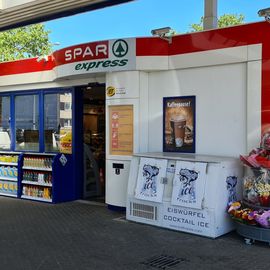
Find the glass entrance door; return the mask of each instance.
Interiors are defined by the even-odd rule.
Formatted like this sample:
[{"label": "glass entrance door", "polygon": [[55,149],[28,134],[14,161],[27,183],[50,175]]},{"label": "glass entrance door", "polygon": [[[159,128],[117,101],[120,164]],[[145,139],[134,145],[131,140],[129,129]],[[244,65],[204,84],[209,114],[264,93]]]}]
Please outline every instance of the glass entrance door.
[{"label": "glass entrance door", "polygon": [[84,154],[84,198],[94,200],[100,201],[104,201],[105,191],[105,86],[100,84],[89,87],[90,86],[86,87],[83,91],[83,120]]}]

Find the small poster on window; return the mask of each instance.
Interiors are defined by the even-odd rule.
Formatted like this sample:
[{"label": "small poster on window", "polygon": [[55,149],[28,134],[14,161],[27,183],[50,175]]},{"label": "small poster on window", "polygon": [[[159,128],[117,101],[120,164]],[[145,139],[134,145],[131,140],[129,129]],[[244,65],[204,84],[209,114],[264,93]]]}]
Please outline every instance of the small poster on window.
[{"label": "small poster on window", "polygon": [[61,128],[60,131],[60,151],[61,153],[72,154],[72,129],[67,127],[65,128]]},{"label": "small poster on window", "polygon": [[163,152],[182,152],[195,153],[195,96],[182,96],[178,97],[167,97],[163,99]]},{"label": "small poster on window", "polygon": [[165,176],[166,176],[167,160],[163,159],[145,158],[141,158],[140,161],[139,169],[136,188],[135,197],[138,199],[146,200],[156,202],[162,202],[163,193],[164,189],[164,185],[162,181]]}]

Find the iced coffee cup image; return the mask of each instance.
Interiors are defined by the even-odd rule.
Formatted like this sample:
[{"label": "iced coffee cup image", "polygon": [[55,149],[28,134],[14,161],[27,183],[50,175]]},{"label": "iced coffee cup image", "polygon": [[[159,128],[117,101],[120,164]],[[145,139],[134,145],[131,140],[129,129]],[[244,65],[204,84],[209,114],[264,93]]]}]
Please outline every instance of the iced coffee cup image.
[{"label": "iced coffee cup image", "polygon": [[184,143],[185,135],[186,122],[186,118],[184,116],[180,115],[174,115],[176,116],[172,116],[170,120],[170,124],[172,131],[172,135],[175,145],[175,147],[182,147]]}]

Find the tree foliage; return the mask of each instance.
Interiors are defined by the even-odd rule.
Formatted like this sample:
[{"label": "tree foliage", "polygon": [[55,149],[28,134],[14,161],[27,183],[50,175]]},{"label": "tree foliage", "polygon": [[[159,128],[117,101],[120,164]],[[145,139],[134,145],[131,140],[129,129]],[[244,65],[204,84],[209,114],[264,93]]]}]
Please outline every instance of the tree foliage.
[{"label": "tree foliage", "polygon": [[[218,18],[218,28],[226,27],[236,25],[242,24],[244,21],[244,15],[240,14],[224,14]],[[201,17],[200,23],[196,24],[191,24],[191,26],[190,27],[192,32],[198,31],[202,31],[203,29],[203,17]]]},{"label": "tree foliage", "polygon": [[37,24],[14,29],[3,32],[0,32],[0,62],[9,61],[26,58],[35,57],[51,54],[52,50],[52,44],[49,40],[49,35],[50,31],[45,29],[45,26],[42,24]]}]

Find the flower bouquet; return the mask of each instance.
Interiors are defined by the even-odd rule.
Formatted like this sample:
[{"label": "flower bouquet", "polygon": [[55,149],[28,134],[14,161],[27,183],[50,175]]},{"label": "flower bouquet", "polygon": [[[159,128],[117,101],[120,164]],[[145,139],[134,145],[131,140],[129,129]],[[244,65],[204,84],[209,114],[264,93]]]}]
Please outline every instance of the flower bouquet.
[{"label": "flower bouquet", "polygon": [[240,202],[233,202],[228,209],[228,212],[232,218],[234,220],[241,223],[248,225],[252,225],[259,226],[265,228],[270,228],[270,210],[266,210],[268,211],[262,209],[258,210],[254,210],[250,208],[245,208],[243,204]]},{"label": "flower bouquet", "polygon": [[261,140],[260,148],[255,148],[250,152],[248,156],[246,156],[240,155],[240,160],[247,166],[251,168],[263,168],[270,169],[270,132],[266,132],[263,136]]},{"label": "flower bouquet", "polygon": [[260,205],[265,207],[270,206],[270,184],[262,182],[260,182],[255,185],[255,187],[256,189],[259,197],[258,198]]},{"label": "flower bouquet", "polygon": [[243,189],[243,197],[246,202],[255,205],[266,207],[270,207],[270,133],[265,133],[261,141],[260,148],[256,148],[251,151],[247,156],[240,155],[240,159],[243,163],[243,164],[249,168],[248,176],[244,178]]}]

